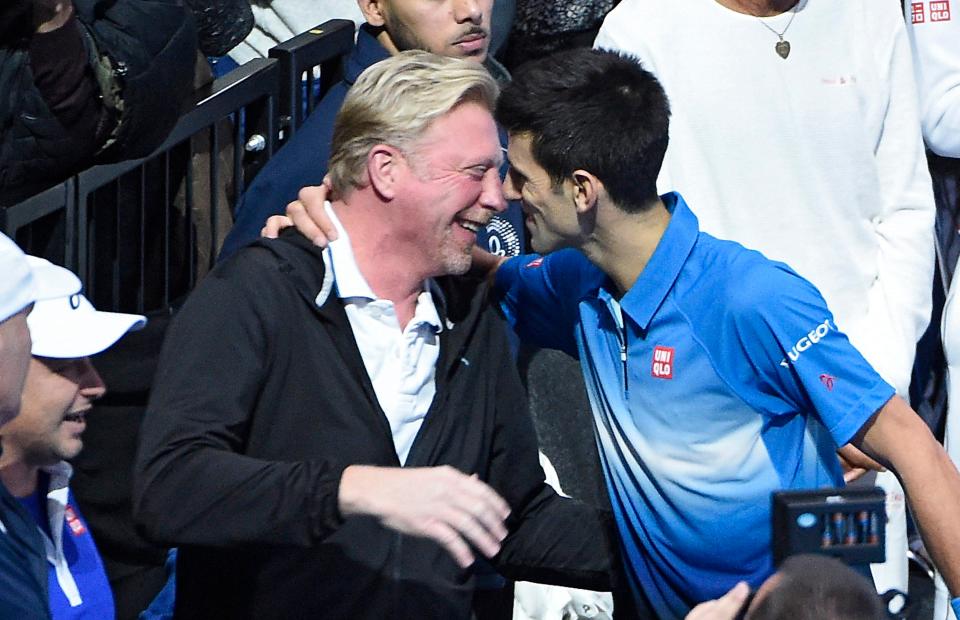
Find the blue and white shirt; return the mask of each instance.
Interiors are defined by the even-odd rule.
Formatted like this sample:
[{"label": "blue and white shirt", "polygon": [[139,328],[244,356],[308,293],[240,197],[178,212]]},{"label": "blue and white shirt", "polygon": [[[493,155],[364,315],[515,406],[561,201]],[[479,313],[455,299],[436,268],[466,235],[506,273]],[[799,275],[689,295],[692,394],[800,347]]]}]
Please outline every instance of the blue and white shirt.
[{"label": "blue and white shirt", "polygon": [[618,301],[611,281],[579,251],[563,250],[545,257],[527,256],[508,260],[497,272],[496,286],[505,314],[523,341],[564,351],[580,359],[593,412],[602,464],[622,543],[632,588],[643,591],[661,618],[682,618],[695,603],[718,597],[742,579],[757,587],[772,572],[770,494],[778,490],[843,485],[836,452],[895,394],[845,338],[815,287],[785,266],[732,242],[719,240],[699,231],[698,221],[677,193],[663,196],[673,217],[652,258],[632,288]]},{"label": "blue and white shirt", "polygon": [[62,462],[54,466],[42,468],[40,483],[35,493],[19,500],[33,517],[42,535],[47,561],[50,611],[54,620],[100,620],[115,617],[114,600],[106,573],[88,526],[76,506],[76,502],[68,486],[73,471],[68,463]]}]

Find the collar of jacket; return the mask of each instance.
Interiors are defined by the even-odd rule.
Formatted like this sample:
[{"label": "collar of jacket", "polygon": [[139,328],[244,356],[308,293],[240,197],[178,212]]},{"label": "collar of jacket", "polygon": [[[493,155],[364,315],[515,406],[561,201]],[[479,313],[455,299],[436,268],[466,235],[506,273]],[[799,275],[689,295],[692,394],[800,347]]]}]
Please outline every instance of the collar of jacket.
[{"label": "collar of jacket", "polygon": [[[347,316],[340,299],[331,292],[333,282],[323,259],[323,251],[291,227],[283,232],[278,240],[260,239],[254,245],[265,248],[277,258],[277,270],[291,282],[301,298],[312,308],[321,321],[331,326],[330,333],[335,345],[343,357],[357,368],[364,368]],[[458,368],[464,351],[469,344],[487,304],[487,290],[485,281],[465,276],[445,276],[434,279],[443,298],[434,300],[445,329],[440,332],[440,355],[437,365],[437,390],[439,395],[442,386]],[[368,386],[372,398],[372,386]]]}]

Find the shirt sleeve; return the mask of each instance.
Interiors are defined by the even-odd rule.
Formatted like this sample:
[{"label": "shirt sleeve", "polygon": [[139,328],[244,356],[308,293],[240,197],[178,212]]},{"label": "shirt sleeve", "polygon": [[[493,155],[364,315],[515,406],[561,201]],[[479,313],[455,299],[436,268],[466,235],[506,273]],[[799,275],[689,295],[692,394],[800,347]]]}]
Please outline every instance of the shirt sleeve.
[{"label": "shirt sleeve", "polygon": [[733,327],[733,342],[727,342],[719,354],[738,355],[744,351],[751,367],[732,370],[737,382],[750,387],[741,393],[755,408],[773,418],[808,411],[814,411],[839,446],[848,443],[870,417],[895,394],[894,389],[882,379],[839,329],[818,289],[784,265],[765,263],[756,266],[744,273],[743,281],[750,283],[731,305],[727,320]]},{"label": "shirt sleeve", "polygon": [[956,6],[947,1],[913,2],[909,0],[904,3],[906,23],[912,49],[920,97],[920,109],[924,137],[930,149],[939,155],[955,158],[960,157],[960,44],[960,17],[950,13]]},{"label": "shirt sleeve", "polygon": [[525,255],[508,259],[498,269],[495,280],[494,294],[509,324],[523,342],[541,347],[560,350],[574,357],[578,357],[575,333],[578,322],[578,308],[580,299],[592,288],[599,287],[604,275],[587,260],[585,256],[576,250],[562,250],[546,256]]}]

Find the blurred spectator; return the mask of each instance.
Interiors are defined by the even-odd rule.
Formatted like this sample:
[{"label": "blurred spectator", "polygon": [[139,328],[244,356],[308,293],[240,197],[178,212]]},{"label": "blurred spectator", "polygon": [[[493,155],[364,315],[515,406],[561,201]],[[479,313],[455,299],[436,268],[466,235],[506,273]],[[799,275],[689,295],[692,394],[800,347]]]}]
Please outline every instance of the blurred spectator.
[{"label": "blurred spectator", "polygon": [[[722,238],[733,239],[791,266],[817,286],[853,344],[899,394],[907,398],[916,346],[930,319],[934,259],[933,229],[934,203],[919,126],[916,90],[902,15],[896,2],[869,0],[625,0],[607,16],[594,45],[636,55],[661,81],[672,103],[671,140],[658,184],[660,192],[678,188],[697,209],[705,231]],[[878,589],[907,590],[905,503],[902,489],[892,473],[875,475],[888,494],[887,564],[875,572]]]},{"label": "blurred spectator", "polygon": [[511,72],[524,62],[536,59],[560,50],[576,47],[590,47],[606,14],[620,1],[618,0],[516,0],[516,11],[506,48],[498,55]]},{"label": "blurred spectator", "polygon": [[888,620],[888,616],[870,582],[861,575],[838,560],[823,555],[796,555],[785,560],[776,573],[761,584],[751,602],[747,585],[741,582],[722,598],[700,604],[686,616],[686,620],[733,620],[742,617],[746,620]]},{"label": "blurred spectator", "polygon": [[[83,295],[75,293],[37,302],[27,320],[32,338],[32,356],[24,385],[20,415],[0,427],[0,440],[3,450],[0,460],[0,481],[30,514],[43,541],[50,608],[54,619],[115,617],[112,592],[98,552],[86,523],[68,487],[73,468],[65,460],[74,458],[81,450],[86,415],[93,401],[106,389],[88,357],[110,346],[127,331],[143,326],[143,316],[96,312]],[[60,271],[67,281],[73,274],[42,259],[28,257],[34,270]]]},{"label": "blurred spectator", "polygon": [[92,163],[144,156],[160,145],[181,114],[178,106],[169,104],[185,100],[191,91],[197,42],[192,16],[179,0],[156,0],[147,3],[131,0],[12,0],[0,5],[0,192],[0,205],[14,203]]},{"label": "blurred spectator", "polygon": [[[346,19],[354,21],[357,26],[364,24],[364,18],[356,0],[249,0],[252,6],[252,13],[254,20],[253,28],[242,42],[228,52],[234,66],[245,63],[255,58],[267,58],[270,48],[331,19]],[[223,75],[223,69],[217,68],[218,75]]]},{"label": "blurred spectator", "polygon": [[920,108],[924,139],[932,152],[945,157],[960,158],[960,42],[960,16],[951,12],[956,6],[945,0],[906,0],[904,4],[905,16],[914,58],[920,94]]},{"label": "blurred spectator", "polygon": [[196,18],[200,52],[208,56],[222,56],[241,43],[254,27],[254,17],[248,0],[184,0]]},{"label": "blurred spectator", "polygon": [[[32,267],[20,249],[7,237],[0,234],[0,314],[0,425],[9,423],[19,412],[22,391],[30,363],[31,340],[26,318],[36,301],[75,294],[80,291],[80,281],[71,273],[39,267]],[[49,619],[50,615],[47,597],[47,580],[44,544],[30,515],[0,483],[0,602],[0,618]]]},{"label": "blurred spectator", "polygon": [[[924,139],[929,150],[928,157],[937,207],[937,234],[941,259],[939,265],[944,288],[949,288],[949,300],[943,307],[941,326],[943,350],[933,350],[934,354],[945,354],[947,363],[947,394],[946,403],[950,410],[944,422],[940,417],[943,411],[942,399],[932,398],[934,427],[943,430],[945,446],[955,463],[960,461],[960,398],[960,309],[955,299],[957,286],[953,281],[960,251],[960,100],[960,17],[952,13],[957,7],[941,0],[907,0],[904,4],[905,19],[912,49],[919,90],[921,120]],[[938,572],[935,582],[934,618],[956,620],[956,616],[948,607],[948,593]],[[943,294],[935,295],[935,302],[943,303]],[[935,382],[930,391],[936,397]]]}]

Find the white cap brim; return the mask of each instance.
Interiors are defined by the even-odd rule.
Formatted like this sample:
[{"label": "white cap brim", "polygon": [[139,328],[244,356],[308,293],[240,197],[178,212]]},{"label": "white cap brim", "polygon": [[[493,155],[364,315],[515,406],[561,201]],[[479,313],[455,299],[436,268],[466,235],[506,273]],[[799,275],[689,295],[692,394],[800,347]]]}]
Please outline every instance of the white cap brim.
[{"label": "white cap brim", "polygon": [[147,319],[140,315],[97,311],[83,295],[78,293],[70,296],[38,301],[27,319],[33,343],[32,354],[36,356],[55,358],[79,358],[94,355],[107,349],[129,331],[143,328]]}]

